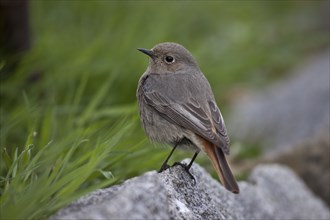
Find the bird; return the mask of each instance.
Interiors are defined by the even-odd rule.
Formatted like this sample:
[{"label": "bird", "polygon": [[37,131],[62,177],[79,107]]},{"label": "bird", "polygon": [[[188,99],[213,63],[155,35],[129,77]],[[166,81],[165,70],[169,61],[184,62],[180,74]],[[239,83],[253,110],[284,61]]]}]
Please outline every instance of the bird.
[{"label": "bird", "polygon": [[187,147],[196,151],[188,165],[179,163],[173,165],[182,165],[191,176],[189,170],[200,151],[204,151],[211,161],[218,175],[221,182],[226,189],[235,194],[239,194],[239,187],[224,154],[229,154],[230,143],[223,117],[216,103],[210,84],[202,72],[193,56],[185,47],[177,43],[169,42],[166,42],[155,45],[152,49],[138,48],[139,51],[149,56],[149,64],[146,70],[139,79],[138,86],[136,93],[141,123],[147,137],[153,142],[164,143],[173,147],[169,155],[161,166],[159,173],[169,168],[168,161],[176,148],[182,148]]}]

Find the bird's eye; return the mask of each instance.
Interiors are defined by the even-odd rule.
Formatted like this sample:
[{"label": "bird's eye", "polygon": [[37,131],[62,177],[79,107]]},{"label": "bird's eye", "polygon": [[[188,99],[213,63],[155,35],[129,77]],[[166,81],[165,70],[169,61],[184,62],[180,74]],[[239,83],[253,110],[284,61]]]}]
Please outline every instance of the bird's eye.
[{"label": "bird's eye", "polygon": [[174,57],[170,56],[166,56],[164,60],[165,60],[166,63],[170,64],[175,62],[175,61]]}]

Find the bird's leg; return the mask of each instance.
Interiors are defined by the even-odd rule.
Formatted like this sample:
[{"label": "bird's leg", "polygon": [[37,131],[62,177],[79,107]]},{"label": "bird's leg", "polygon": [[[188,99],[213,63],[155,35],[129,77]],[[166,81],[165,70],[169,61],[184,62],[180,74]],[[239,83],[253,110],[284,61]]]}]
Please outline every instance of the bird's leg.
[{"label": "bird's leg", "polygon": [[194,181],[195,183],[196,181],[194,177],[190,172],[189,170],[191,167],[193,163],[200,151],[198,151],[200,150],[196,151],[193,157],[188,165],[178,162],[176,162],[172,165],[174,166],[178,165],[184,168],[185,170]]},{"label": "bird's leg", "polygon": [[169,168],[168,161],[172,155],[178,144],[175,144],[175,145],[166,159],[163,163],[159,171],[157,172],[160,173],[165,170]]},{"label": "bird's leg", "polygon": [[187,169],[188,171],[191,167],[194,161],[198,155],[200,151],[198,151],[200,150],[196,151],[193,157],[187,167]]}]

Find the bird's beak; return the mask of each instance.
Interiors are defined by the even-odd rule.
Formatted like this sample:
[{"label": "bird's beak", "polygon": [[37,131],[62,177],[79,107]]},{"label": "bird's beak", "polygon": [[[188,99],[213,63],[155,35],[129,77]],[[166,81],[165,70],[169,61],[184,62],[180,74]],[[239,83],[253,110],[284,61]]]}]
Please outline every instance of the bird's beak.
[{"label": "bird's beak", "polygon": [[153,59],[154,58],[154,54],[152,50],[150,50],[142,48],[140,48],[136,49],[147,55]]}]

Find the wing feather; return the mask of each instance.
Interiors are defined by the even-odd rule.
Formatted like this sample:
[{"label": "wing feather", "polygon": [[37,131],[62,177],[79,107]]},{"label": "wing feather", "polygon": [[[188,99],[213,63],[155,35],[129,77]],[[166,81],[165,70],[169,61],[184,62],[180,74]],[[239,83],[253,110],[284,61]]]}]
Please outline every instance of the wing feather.
[{"label": "wing feather", "polygon": [[[152,107],[160,113],[160,115],[173,123],[190,130],[214,144],[214,145],[222,148],[225,153],[229,153],[229,140],[222,115],[216,104],[213,100],[198,100],[192,96],[194,92],[190,91],[185,93],[184,100],[181,96],[178,102],[178,98],[170,95],[174,93],[169,92],[170,88],[165,86],[155,79],[154,75],[145,79],[142,86],[142,90],[144,99],[148,105]],[[185,83],[181,83],[180,92],[182,93],[189,89],[189,87],[184,87]],[[179,84],[180,80],[179,78],[174,82]]]}]

